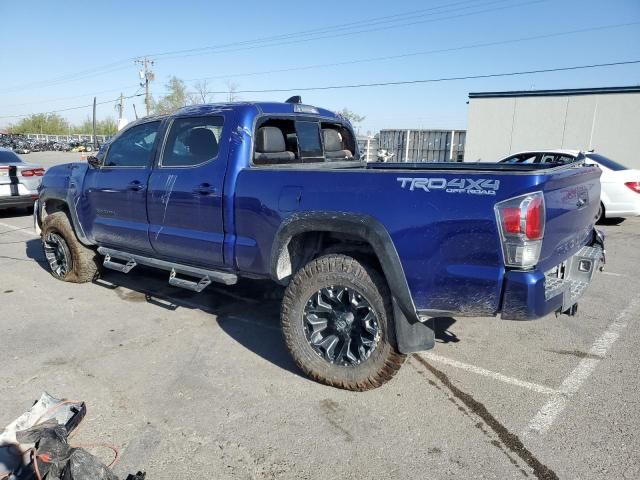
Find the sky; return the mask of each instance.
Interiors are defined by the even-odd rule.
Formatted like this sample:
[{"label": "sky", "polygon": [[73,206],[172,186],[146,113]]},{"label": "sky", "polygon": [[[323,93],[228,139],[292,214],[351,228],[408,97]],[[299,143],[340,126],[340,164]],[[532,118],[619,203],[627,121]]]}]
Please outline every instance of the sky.
[{"label": "sky", "polygon": [[[422,128],[465,129],[467,120],[468,92],[640,85],[640,64],[538,74],[400,85],[299,92],[298,88],[471,76],[634,60],[640,60],[640,0],[490,0],[302,1],[298,0],[223,2],[196,0],[60,1],[0,0],[0,128],[19,121],[19,115],[75,108],[58,113],[76,124],[89,117],[94,94],[99,102],[97,118],[116,117],[115,98],[140,94],[139,67],[133,59],[147,55],[154,60],[151,93],[157,98],[165,93],[165,84],[171,75],[184,79],[191,90],[196,80],[207,78],[209,91],[227,92],[229,83],[237,84],[239,99],[281,101],[300,92],[305,103],[335,110],[346,108],[366,118],[358,126],[360,133],[374,133],[383,128]],[[142,96],[125,100],[125,118],[134,119],[133,102],[141,116],[145,110]],[[285,92],[242,93],[242,90],[286,89]],[[227,94],[215,93],[212,101],[227,101]]]}]

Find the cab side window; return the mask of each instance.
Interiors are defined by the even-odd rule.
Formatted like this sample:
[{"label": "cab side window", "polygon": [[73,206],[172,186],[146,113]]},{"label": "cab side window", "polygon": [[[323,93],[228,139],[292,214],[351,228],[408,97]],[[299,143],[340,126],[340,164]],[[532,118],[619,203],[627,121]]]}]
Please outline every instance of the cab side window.
[{"label": "cab side window", "polygon": [[154,121],[134,126],[128,129],[111,144],[107,152],[103,166],[107,167],[145,167],[150,164],[153,148],[161,121]]},{"label": "cab side window", "polygon": [[163,152],[163,156],[161,164],[164,167],[182,167],[199,165],[217,157],[219,150],[219,142],[222,132],[224,117],[220,116],[179,118],[173,121]]}]

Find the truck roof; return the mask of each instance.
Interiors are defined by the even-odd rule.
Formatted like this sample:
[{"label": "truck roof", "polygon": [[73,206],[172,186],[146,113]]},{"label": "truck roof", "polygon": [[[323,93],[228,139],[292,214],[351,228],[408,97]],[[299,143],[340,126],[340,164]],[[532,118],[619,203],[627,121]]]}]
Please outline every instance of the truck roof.
[{"label": "truck roof", "polygon": [[141,118],[127,125],[127,128],[133,125],[156,119],[160,120],[168,117],[177,116],[195,116],[208,115],[230,110],[240,111],[240,113],[251,113],[266,114],[294,114],[308,116],[316,116],[324,118],[334,119],[341,122],[349,121],[341,115],[328,110],[310,105],[297,103],[275,102],[248,102],[239,102],[217,103],[192,105],[181,108],[170,114],[158,115],[154,115]]}]

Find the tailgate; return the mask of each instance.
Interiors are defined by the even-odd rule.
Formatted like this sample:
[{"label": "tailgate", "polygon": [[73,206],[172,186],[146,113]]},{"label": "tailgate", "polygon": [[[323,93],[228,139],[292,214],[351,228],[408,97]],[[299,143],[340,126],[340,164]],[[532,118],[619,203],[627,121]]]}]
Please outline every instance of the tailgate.
[{"label": "tailgate", "polygon": [[569,258],[590,241],[600,202],[600,179],[601,171],[598,167],[590,166],[581,166],[572,169],[551,173],[542,187],[545,199],[546,211],[546,221],[543,242],[538,267],[541,271],[547,271]]}]

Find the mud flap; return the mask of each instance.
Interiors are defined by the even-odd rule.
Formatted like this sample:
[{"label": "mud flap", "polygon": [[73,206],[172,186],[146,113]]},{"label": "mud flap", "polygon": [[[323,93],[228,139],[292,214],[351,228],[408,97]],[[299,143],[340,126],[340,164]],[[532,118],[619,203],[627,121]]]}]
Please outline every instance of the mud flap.
[{"label": "mud flap", "polygon": [[411,322],[404,314],[394,298],[392,301],[395,324],[395,328],[397,347],[401,353],[407,354],[432,349],[435,345],[435,328],[434,319],[431,318],[424,322],[417,321]]}]

